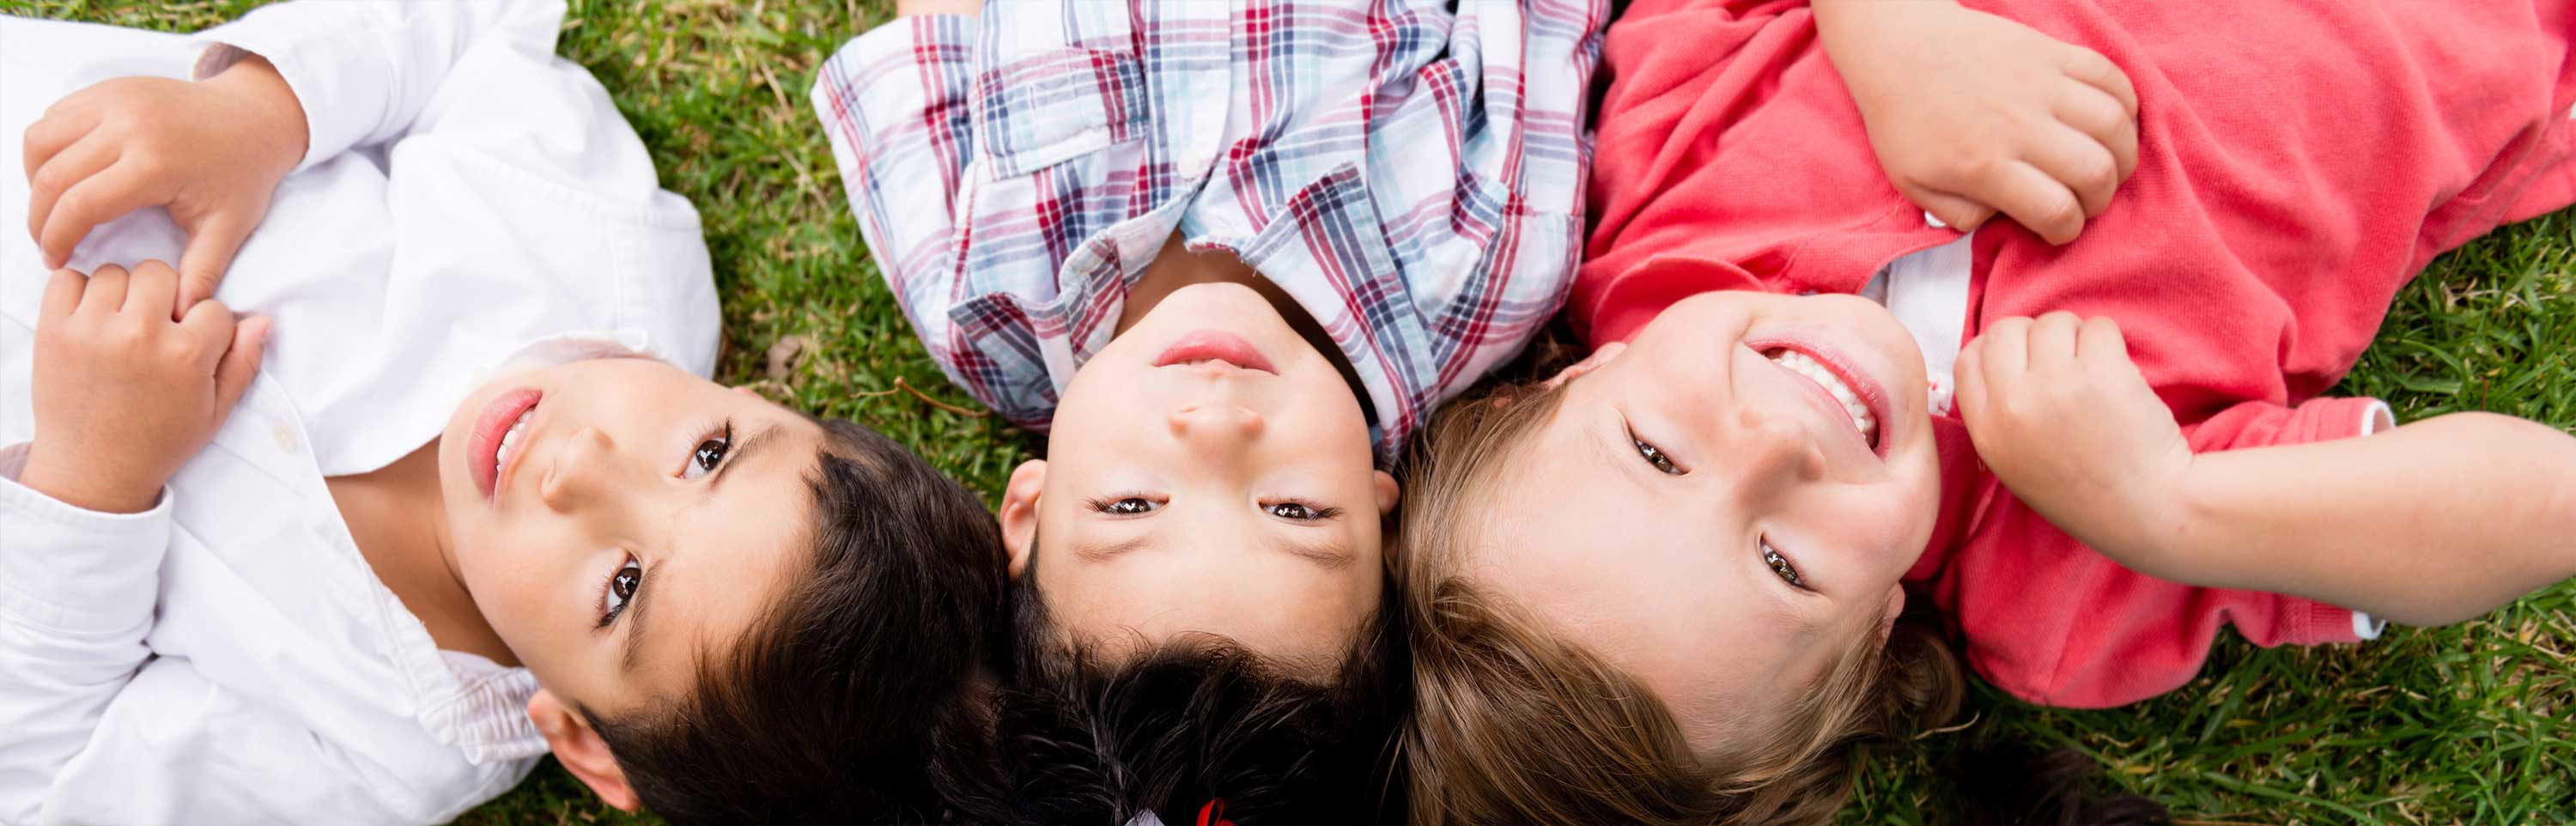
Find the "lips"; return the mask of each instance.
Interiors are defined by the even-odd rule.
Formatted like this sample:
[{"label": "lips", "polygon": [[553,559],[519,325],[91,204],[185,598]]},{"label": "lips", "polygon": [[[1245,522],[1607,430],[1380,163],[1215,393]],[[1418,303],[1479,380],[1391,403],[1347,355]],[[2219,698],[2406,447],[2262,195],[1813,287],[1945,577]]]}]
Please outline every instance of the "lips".
[{"label": "lips", "polygon": [[523,453],[526,424],[531,421],[542,394],[533,388],[504,393],[490,402],[478,416],[472,434],[467,459],[472,478],[478,491],[488,502],[497,500],[496,493],[505,474]]},{"label": "lips", "polygon": [[1821,411],[1833,414],[1847,424],[1866,449],[1883,457],[1891,422],[1884,392],[1868,374],[1856,368],[1840,352],[1806,341],[1768,341],[1748,344],[1784,370],[1795,376],[1820,403]]},{"label": "lips", "polygon": [[1266,357],[1248,341],[1233,334],[1212,330],[1198,330],[1183,335],[1156,357],[1152,364],[1157,367],[1216,363],[1241,369],[1253,370],[1276,375],[1277,371]]}]

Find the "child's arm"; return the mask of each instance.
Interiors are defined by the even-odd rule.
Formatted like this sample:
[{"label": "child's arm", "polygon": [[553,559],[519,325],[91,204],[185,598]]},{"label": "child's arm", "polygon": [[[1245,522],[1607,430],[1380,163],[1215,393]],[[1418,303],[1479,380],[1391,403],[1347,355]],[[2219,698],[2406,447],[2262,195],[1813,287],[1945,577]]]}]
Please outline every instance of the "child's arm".
[{"label": "child's arm", "polygon": [[[898,6],[900,17],[846,42],[818,71],[809,98],[828,140],[851,209],[869,253],[932,358],[955,376],[958,352],[972,346],[953,339],[948,309],[962,289],[957,209],[968,165],[977,155],[970,97],[975,81],[979,17],[957,13],[982,4],[969,0],[911,0]],[[987,384],[962,380],[957,383],[996,409],[1012,409]]]},{"label": "child's arm", "polygon": [[2523,594],[2576,575],[2576,438],[2530,421],[2477,412],[2449,415],[2361,438],[2194,454],[2172,417],[2130,362],[2115,323],[2054,312],[2037,320],[2009,319],[1992,326],[1962,353],[1958,369],[1960,406],[1980,456],[2016,496],[2088,546],[2141,573],[2186,584],[2286,593],[2408,624],[2438,626],[2477,616]]},{"label": "child's arm", "polygon": [[1943,0],[1814,0],[1812,6],[1825,50],[1859,108],[1871,143],[1891,181],[1906,197],[1949,226],[1968,231],[2000,211],[2052,243],[2065,244],[2076,237],[2086,219],[2103,213],[2118,186],[2137,167],[2137,99],[2127,77],[2114,63],[2088,48],[2061,42],[2027,26]]},{"label": "child's arm", "polygon": [[86,277],[68,270],[55,273],[44,293],[36,332],[31,393],[35,436],[25,447],[0,450],[0,664],[0,802],[0,822],[34,823],[54,774],[88,746],[93,728],[149,654],[142,641],[152,624],[163,553],[170,539],[172,506],[162,488],[176,470],[207,443],[249,384],[261,357],[265,320],[241,322],[219,302],[201,302],[179,323],[166,318],[180,279],[175,271],[154,261],[129,272],[107,266]]},{"label": "child's arm", "polygon": [[28,130],[22,156],[31,186],[29,225],[51,267],[62,266],[93,227],[137,209],[165,205],[190,239],[180,263],[185,279],[171,317],[212,293],[235,252],[264,216],[272,193],[285,174],[358,148],[402,138],[428,107],[459,57],[476,44],[494,40],[537,53],[551,52],[555,19],[549,4],[474,2],[301,2],[266,7],[196,36],[209,44],[194,83],[151,77],[115,78],[68,95]]}]

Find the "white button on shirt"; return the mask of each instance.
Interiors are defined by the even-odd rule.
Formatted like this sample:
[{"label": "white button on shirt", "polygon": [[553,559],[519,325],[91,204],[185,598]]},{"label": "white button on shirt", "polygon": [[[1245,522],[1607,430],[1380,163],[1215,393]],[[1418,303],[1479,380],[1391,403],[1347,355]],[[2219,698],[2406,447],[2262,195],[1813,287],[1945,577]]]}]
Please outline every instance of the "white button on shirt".
[{"label": "white button on shirt", "polygon": [[[244,50],[271,59],[297,94],[310,122],[308,158],[278,187],[267,219],[240,252],[216,297],[276,322],[261,374],[212,442],[170,481],[154,511],[126,516],[78,511],[15,483],[33,431],[31,337],[47,269],[25,233],[0,229],[0,550],[0,823],[441,823],[515,785],[545,748],[523,710],[534,683],[525,671],[437,648],[425,629],[373,575],[329,497],[325,477],[376,470],[435,438],[467,392],[517,354],[553,361],[633,348],[707,375],[718,341],[717,300],[696,212],[659,186],[646,150],[587,72],[552,56],[561,3],[333,3],[274,6],[194,38],[0,16],[0,135],[16,136],[60,96],[112,76],[217,70]],[[185,236],[156,208],[99,227],[74,254],[74,268],[179,257]],[[23,227],[28,194],[23,175],[0,173],[0,227]]]}]

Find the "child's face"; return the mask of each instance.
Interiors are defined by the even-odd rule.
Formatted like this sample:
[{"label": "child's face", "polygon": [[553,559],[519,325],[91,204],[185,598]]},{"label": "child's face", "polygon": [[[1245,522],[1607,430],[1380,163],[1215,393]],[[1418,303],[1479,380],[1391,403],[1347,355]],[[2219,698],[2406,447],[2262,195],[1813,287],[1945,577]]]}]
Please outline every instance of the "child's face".
[{"label": "child's face", "polygon": [[[1925,548],[1937,509],[1938,479],[1921,356],[1908,334],[1881,306],[1853,296],[1798,297],[1730,292],[1703,294],[1671,306],[1627,345],[1609,344],[1566,373],[1563,404],[1524,446],[1516,467],[1486,488],[1497,492],[1481,514],[1456,570],[1521,605],[1560,634],[1601,654],[1652,688],[1670,705],[1694,746],[1705,748],[1739,721],[1771,713],[1864,634],[1882,634],[1903,599],[1899,579]],[[1806,353],[1846,379],[1819,383],[1775,358],[1786,352]],[[1866,423],[1828,387],[1846,383]]]},{"label": "child's face", "polygon": [[[739,636],[804,554],[813,500],[805,478],[824,445],[824,432],[807,419],[749,393],[732,391],[655,360],[619,358],[589,360],[512,374],[479,389],[450,417],[437,456],[450,537],[460,578],[491,626],[551,695],[608,715],[690,692],[696,658]],[[501,451],[499,441],[524,411],[525,423]]]},{"label": "child's face", "polygon": [[1025,464],[1014,476],[1001,515],[1015,578],[1036,558],[1049,615],[1077,642],[1129,654],[1192,632],[1219,635],[1291,665],[1327,667],[1336,661],[1382,593],[1381,519],[1397,498],[1393,478],[1374,469],[1370,435],[1358,401],[1329,360],[1298,336],[1260,294],[1240,285],[1208,284],[1179,289],[1085,364],[1064,391],[1054,417],[1047,460]]}]

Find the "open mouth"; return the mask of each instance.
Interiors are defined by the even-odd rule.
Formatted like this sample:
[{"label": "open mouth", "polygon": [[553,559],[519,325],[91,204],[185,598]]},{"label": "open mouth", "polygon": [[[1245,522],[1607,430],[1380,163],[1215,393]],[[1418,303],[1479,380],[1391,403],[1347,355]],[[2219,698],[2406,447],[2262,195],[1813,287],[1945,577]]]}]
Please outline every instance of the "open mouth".
[{"label": "open mouth", "polygon": [[1880,449],[1880,416],[1875,408],[1876,396],[1866,383],[1854,381],[1847,367],[1803,348],[1783,345],[1760,348],[1761,354],[1790,372],[1808,380],[1820,388],[1838,404],[1865,445],[1874,452]]},{"label": "open mouth", "polygon": [[472,473],[477,486],[488,501],[495,501],[514,459],[520,455],[526,433],[541,396],[540,392],[530,389],[505,394],[489,403],[477,421],[473,439]]}]

